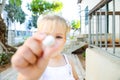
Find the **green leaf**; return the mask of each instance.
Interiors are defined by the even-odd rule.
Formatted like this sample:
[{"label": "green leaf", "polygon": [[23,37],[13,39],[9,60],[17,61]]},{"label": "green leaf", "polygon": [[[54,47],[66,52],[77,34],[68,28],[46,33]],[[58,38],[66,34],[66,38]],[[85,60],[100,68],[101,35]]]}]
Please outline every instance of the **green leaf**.
[{"label": "green leaf", "polygon": [[18,22],[20,22],[20,24],[24,23],[25,19],[25,15],[26,16],[21,7],[16,5],[14,5],[10,3],[5,6],[5,10],[7,13],[8,17],[6,17],[10,20],[12,21],[10,22],[14,22],[16,20]]},{"label": "green leaf", "polygon": [[9,3],[12,5],[16,4],[14,5],[18,6],[21,6],[22,2],[21,0],[9,0]]},{"label": "green leaf", "polygon": [[57,1],[49,2],[45,0],[32,0],[32,2],[30,4],[28,9],[34,13],[38,14],[40,14],[38,15],[47,13],[52,12],[57,12],[61,10],[63,6],[62,2]]},{"label": "green leaf", "polygon": [[10,4],[14,4],[14,0],[9,0]]},{"label": "green leaf", "polygon": [[57,1],[53,3],[53,11],[57,12],[61,10],[63,7],[63,6],[62,2],[59,2]]},{"label": "green leaf", "polygon": [[16,4],[17,6],[21,6],[22,2],[21,0],[16,0]]},{"label": "green leaf", "polygon": [[80,28],[80,21],[78,20],[73,20],[71,23],[72,28],[77,30],[78,29]]}]

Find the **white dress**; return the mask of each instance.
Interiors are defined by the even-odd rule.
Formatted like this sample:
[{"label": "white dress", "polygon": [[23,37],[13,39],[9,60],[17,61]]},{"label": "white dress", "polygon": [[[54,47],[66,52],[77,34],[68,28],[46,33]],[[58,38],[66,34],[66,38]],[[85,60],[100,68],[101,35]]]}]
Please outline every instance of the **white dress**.
[{"label": "white dress", "polygon": [[47,67],[45,71],[39,80],[75,80],[73,76],[72,69],[72,68],[68,60],[66,55],[64,55],[65,59],[67,64],[63,66],[57,67]]}]

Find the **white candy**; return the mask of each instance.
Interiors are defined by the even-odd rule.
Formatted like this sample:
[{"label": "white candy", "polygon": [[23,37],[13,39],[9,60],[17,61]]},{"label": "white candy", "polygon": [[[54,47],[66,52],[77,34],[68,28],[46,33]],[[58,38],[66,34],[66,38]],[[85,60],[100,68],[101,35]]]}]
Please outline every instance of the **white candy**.
[{"label": "white candy", "polygon": [[52,46],[55,42],[55,40],[53,36],[49,35],[43,40],[42,44],[47,47],[50,46]]}]

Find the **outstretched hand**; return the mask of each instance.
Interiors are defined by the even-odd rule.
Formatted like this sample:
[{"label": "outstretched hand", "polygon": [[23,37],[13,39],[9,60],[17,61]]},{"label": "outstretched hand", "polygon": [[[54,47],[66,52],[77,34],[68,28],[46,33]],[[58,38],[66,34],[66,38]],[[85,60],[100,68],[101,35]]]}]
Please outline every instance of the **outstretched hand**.
[{"label": "outstretched hand", "polygon": [[48,64],[48,62],[51,56],[51,54],[57,50],[57,45],[54,45],[50,47],[44,47],[42,44],[42,42],[46,36],[46,34],[40,33],[38,32],[36,33],[31,37],[27,39],[21,47],[19,47],[15,54],[13,56],[11,60],[13,68],[15,68],[19,73],[22,77],[23,80],[37,80],[42,74],[46,68],[46,67]]}]

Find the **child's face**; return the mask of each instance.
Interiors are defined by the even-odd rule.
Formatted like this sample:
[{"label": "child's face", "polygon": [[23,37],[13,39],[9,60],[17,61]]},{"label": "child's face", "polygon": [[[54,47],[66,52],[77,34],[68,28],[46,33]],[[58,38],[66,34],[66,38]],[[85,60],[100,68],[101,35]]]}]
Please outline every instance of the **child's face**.
[{"label": "child's face", "polygon": [[66,29],[63,27],[56,26],[52,27],[50,26],[52,25],[43,25],[43,28],[38,30],[42,33],[44,33],[48,35],[52,35],[55,39],[55,44],[54,45],[59,47],[57,51],[54,53],[53,53],[52,57],[56,56],[57,54],[61,52],[63,48],[66,41]]}]

